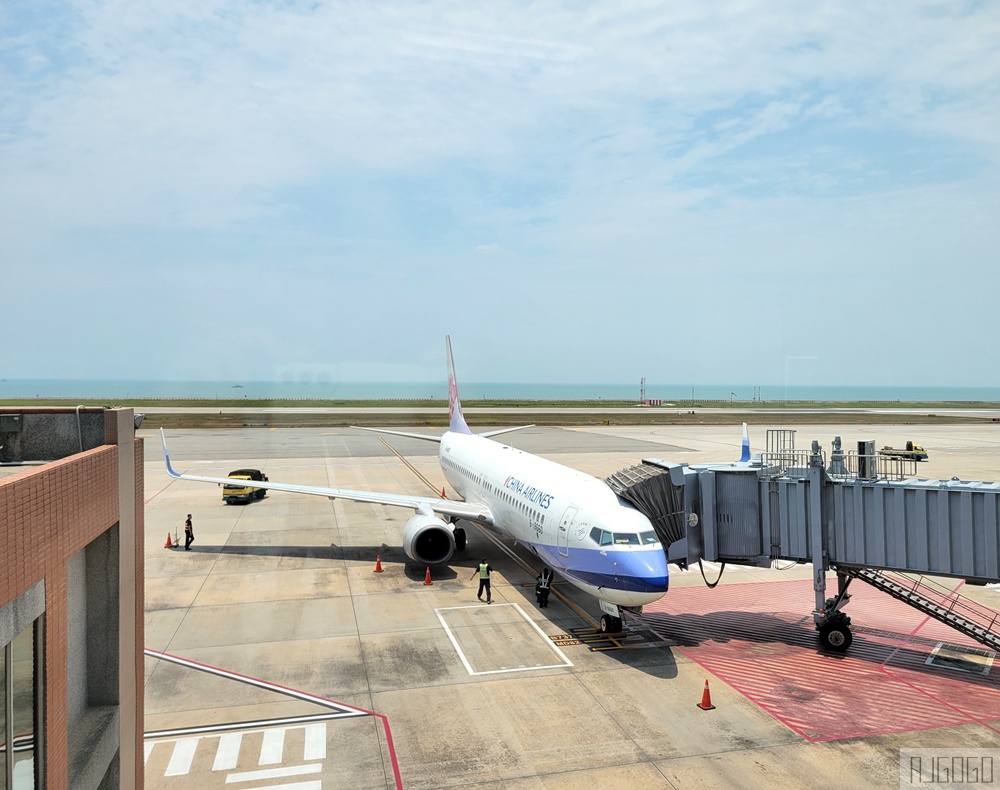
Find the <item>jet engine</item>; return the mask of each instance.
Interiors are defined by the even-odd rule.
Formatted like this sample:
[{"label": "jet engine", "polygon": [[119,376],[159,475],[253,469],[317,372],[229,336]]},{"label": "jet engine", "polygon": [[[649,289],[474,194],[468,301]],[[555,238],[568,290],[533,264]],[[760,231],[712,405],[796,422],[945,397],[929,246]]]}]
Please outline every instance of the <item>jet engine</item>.
[{"label": "jet engine", "polygon": [[403,538],[403,549],[409,558],[421,564],[427,565],[447,562],[452,556],[456,547],[455,538],[451,527],[435,515],[418,513],[408,520],[405,526]]}]

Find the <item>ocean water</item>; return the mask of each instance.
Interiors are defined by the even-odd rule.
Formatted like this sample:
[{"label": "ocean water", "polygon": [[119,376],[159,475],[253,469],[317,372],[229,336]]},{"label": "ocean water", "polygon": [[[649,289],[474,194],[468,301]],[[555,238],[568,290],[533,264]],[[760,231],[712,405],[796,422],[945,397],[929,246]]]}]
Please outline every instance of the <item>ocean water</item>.
[{"label": "ocean water", "polygon": [[[447,399],[446,383],[328,382],[324,381],[238,382],[127,380],[29,380],[0,379],[0,400],[29,398],[106,399],[115,403],[149,399],[260,399],[283,400],[324,399]],[[1000,387],[880,387],[846,386],[660,385],[646,383],[646,397],[680,405],[708,401],[750,401],[756,398],[766,401],[847,401],[906,402],[925,401],[1000,402]],[[462,399],[553,400],[639,400],[640,388],[634,384],[528,384],[460,382]]]}]

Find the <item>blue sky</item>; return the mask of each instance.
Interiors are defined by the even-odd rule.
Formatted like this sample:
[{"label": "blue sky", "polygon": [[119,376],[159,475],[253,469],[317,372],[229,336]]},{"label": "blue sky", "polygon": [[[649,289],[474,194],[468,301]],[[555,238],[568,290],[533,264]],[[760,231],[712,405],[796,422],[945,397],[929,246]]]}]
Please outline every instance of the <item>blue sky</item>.
[{"label": "blue sky", "polygon": [[7,338],[0,359],[4,378],[282,379],[291,370],[325,370],[330,380],[440,380],[444,333],[452,333],[461,378],[469,381],[723,383],[798,384],[998,386],[1000,191],[1000,6],[993,3],[516,3],[369,3],[79,0],[75,2],[17,2],[0,5],[0,267]]}]

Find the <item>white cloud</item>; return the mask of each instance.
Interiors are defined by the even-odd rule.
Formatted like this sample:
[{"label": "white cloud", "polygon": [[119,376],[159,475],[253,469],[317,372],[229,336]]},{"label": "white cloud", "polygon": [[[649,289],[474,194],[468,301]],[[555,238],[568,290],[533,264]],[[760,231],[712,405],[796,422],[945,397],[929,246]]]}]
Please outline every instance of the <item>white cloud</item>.
[{"label": "white cloud", "polygon": [[[475,296],[499,286],[504,303],[581,330],[583,352],[565,363],[581,365],[610,324],[634,321],[633,299],[655,311],[658,297],[721,305],[719,320],[726,329],[740,299],[725,289],[754,266],[762,288],[798,305],[815,296],[804,271],[841,269],[825,293],[849,302],[854,288],[891,293],[893,281],[912,273],[930,279],[950,249],[962,252],[947,264],[966,274],[992,270],[1000,151],[1000,7],[911,4],[905,6],[736,2],[658,7],[637,0],[606,5],[432,2],[420,5],[278,3],[205,0],[157,5],[82,0],[53,4],[40,18],[0,16],[0,262],[21,272],[73,269],[167,284],[178,271],[196,291],[200,277],[213,284],[251,266],[286,271],[282,299],[258,305],[272,320],[270,362],[327,359],[296,304],[296,294],[375,288],[403,323],[418,323],[413,305],[439,299],[442,282]],[[920,285],[912,298],[957,300],[958,283]],[[972,309],[958,316],[969,335],[996,334]],[[392,323],[363,340],[358,357],[401,332]],[[873,284],[861,285],[881,261],[892,271]],[[234,327],[253,320],[224,308]],[[470,257],[503,251],[503,255],[470,266]],[[352,304],[345,315],[363,321],[364,312]],[[160,298],[175,298],[182,291],[159,287]],[[511,338],[526,331],[521,321],[510,327]]]}]

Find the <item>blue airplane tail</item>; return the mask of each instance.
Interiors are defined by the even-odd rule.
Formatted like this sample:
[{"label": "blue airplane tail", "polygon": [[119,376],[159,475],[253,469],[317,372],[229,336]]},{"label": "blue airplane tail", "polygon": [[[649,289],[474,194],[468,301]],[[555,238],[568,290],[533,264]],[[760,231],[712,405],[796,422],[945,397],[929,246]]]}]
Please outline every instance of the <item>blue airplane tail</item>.
[{"label": "blue airplane tail", "polygon": [[748,462],[751,460],[751,456],[747,423],[743,422],[742,449],[742,454],[739,462]]}]

